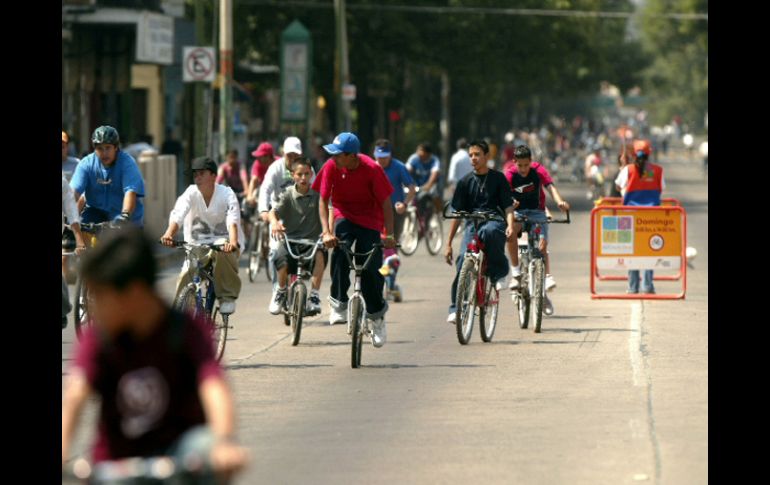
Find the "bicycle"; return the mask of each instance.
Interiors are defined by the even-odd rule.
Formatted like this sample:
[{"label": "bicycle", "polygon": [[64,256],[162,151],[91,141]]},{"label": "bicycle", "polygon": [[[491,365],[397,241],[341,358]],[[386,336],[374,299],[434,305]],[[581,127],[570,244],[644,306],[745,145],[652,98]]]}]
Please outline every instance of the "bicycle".
[{"label": "bicycle", "polygon": [[268,281],[272,282],[272,273],[269,267],[270,235],[269,224],[263,221],[257,215],[253,221],[250,235],[248,239],[248,252],[249,256],[248,271],[249,282],[254,282],[258,273],[264,268],[266,277]]},{"label": "bicycle", "polygon": [[[300,340],[303,318],[305,316],[314,316],[320,312],[310,312],[306,309],[308,293],[306,282],[311,279],[312,275],[311,267],[318,249],[323,246],[322,239],[316,240],[283,238],[290,257],[297,261],[297,270],[290,273],[290,286],[282,310],[284,317],[284,322],[287,326],[291,325],[293,334],[292,345],[297,346]],[[301,251],[297,255],[292,251],[291,244],[303,247],[309,247],[309,250]]]},{"label": "bicycle", "polygon": [[183,241],[174,241],[172,246],[186,251],[186,262],[189,268],[195,268],[191,282],[181,289],[174,302],[173,307],[181,312],[187,312],[195,318],[204,316],[211,325],[212,335],[214,341],[216,359],[220,361],[224,352],[229,324],[229,314],[220,314],[214,289],[213,262],[213,257],[204,265],[200,261],[210,249],[220,251],[224,244],[196,244]]},{"label": "bicycle", "polygon": [[[545,256],[539,247],[540,235],[542,231],[540,222],[530,221],[525,215],[518,215],[514,221],[523,223],[522,232],[527,234],[527,242],[518,244],[519,260],[521,267],[528,269],[522,272],[518,289],[511,290],[511,298],[515,305],[520,328],[527,329],[531,319],[535,333],[540,333],[542,320],[544,302],[547,297],[545,293]],[[570,223],[569,211],[566,211],[566,219],[558,220],[549,220],[545,223]]]},{"label": "bicycle", "polygon": [[[371,250],[364,253],[356,253],[349,247],[351,243],[341,242],[338,246],[348,259],[349,267],[354,270],[355,276],[353,284],[354,292],[348,302],[348,332],[351,336],[352,345],[351,348],[351,368],[359,368],[361,364],[363,338],[366,334],[367,337],[371,336],[372,331],[369,327],[368,320],[363,317],[366,312],[365,301],[362,294],[361,287],[361,279],[364,269],[368,266],[377,250],[384,246],[381,242],[375,243]],[[366,258],[362,265],[355,265],[356,258]]]},{"label": "bicycle", "polygon": [[[424,239],[429,253],[432,255],[438,254],[443,244],[443,225],[438,213],[432,209],[428,217],[418,209],[417,196],[407,208],[407,213],[401,235],[400,239],[401,243],[401,252],[409,257],[416,252],[420,239]],[[419,194],[419,186],[415,189]],[[404,191],[409,191],[405,187]],[[434,203],[431,199],[430,204]]]},{"label": "bicycle", "polygon": [[[464,260],[459,273],[456,295],[457,311],[457,317],[455,322],[458,341],[463,345],[469,344],[476,316],[478,312],[480,333],[483,342],[487,343],[492,341],[496,327],[499,309],[499,293],[492,281],[486,274],[487,268],[487,260],[485,256],[485,246],[478,236],[478,229],[481,224],[490,220],[500,220],[501,215],[493,211],[479,211],[475,212],[461,211],[456,211],[451,214],[446,214],[450,204],[445,205],[443,215],[445,219],[467,219],[473,223],[474,231],[471,242],[467,246],[464,255]],[[489,321],[485,318],[489,315]]]},{"label": "bicycle", "polygon": [[[194,452],[184,460],[171,456],[134,457],[91,463],[84,458],[78,458],[63,468],[62,473],[63,483],[70,483],[74,481],[91,485],[97,485],[105,483],[119,483],[152,484],[180,484],[205,482],[210,483],[212,472],[206,469],[205,458]],[[230,483],[230,479],[224,482],[221,476],[216,483]]]},{"label": "bicycle", "polygon": [[[90,315],[88,309],[88,303],[91,301],[88,293],[88,289],[84,282],[78,270],[75,286],[75,296],[73,308],[73,317],[77,340],[81,339],[86,327],[93,325],[93,320]],[[80,223],[81,232],[86,232],[92,234],[90,245],[93,247],[97,246],[99,236],[104,229],[120,229],[120,224],[114,221],[106,221],[99,223]]]}]

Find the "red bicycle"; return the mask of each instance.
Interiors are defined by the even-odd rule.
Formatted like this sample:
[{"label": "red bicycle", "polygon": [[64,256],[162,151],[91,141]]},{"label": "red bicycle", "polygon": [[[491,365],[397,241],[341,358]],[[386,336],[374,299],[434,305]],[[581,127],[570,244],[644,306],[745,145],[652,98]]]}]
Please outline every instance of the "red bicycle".
[{"label": "red bicycle", "polygon": [[456,328],[458,340],[463,346],[469,342],[476,317],[478,316],[481,337],[484,342],[491,342],[495,331],[498,317],[499,300],[499,293],[490,278],[486,276],[487,266],[487,260],[485,256],[485,246],[478,236],[478,229],[481,224],[490,220],[501,220],[500,214],[490,211],[468,212],[460,210],[447,215],[448,203],[444,210],[444,219],[463,219],[470,220],[474,227],[474,234],[464,253],[464,260],[460,270],[456,294],[457,309]]}]

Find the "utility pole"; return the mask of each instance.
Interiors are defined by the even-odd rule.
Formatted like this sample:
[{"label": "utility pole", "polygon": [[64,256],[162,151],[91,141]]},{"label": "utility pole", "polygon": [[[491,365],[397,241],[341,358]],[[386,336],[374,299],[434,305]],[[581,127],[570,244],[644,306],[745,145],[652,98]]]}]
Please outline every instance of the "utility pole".
[{"label": "utility pole", "polygon": [[[202,83],[194,83],[194,149],[191,151],[188,162],[194,158],[206,154],[206,122],[203,99],[204,87]],[[195,20],[197,45],[203,45],[207,44],[207,36],[205,36],[204,15],[204,7],[203,0],[195,0]]]},{"label": "utility pole", "polygon": [[222,161],[224,160],[227,150],[229,150],[232,144],[232,76],[233,72],[232,53],[232,0],[220,0],[220,79],[221,83],[220,88],[220,115],[219,120],[220,142],[219,150]]},{"label": "utility pole", "polygon": [[342,100],[342,86],[349,83],[349,71],[346,24],[346,11],[345,0],[334,0],[336,24],[336,34],[337,54],[339,70],[339,89],[337,99],[337,119],[338,131],[351,131],[350,101]]}]

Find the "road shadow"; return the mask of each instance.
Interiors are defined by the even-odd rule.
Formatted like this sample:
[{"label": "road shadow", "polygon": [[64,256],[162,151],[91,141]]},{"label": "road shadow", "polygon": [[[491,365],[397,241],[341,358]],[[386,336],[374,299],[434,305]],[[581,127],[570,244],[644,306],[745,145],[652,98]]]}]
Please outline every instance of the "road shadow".
[{"label": "road shadow", "polygon": [[551,316],[546,316],[544,317],[550,320],[557,319],[555,320],[563,319],[567,320],[576,319],[583,319],[596,318],[609,319],[613,317],[607,315],[603,316],[598,316],[576,315],[553,315]]},{"label": "road shadow", "polygon": [[494,345],[511,345],[534,344],[580,344],[584,342],[580,341],[563,341],[557,340],[541,341],[521,341],[503,340],[501,341],[495,341],[488,343]]},{"label": "road shadow", "polygon": [[269,368],[275,368],[298,369],[310,368],[333,367],[331,364],[235,364],[225,366],[226,370],[256,369]]},{"label": "road shadow", "polygon": [[571,333],[600,332],[630,332],[632,329],[614,328],[544,328],[540,330],[544,333],[558,333],[562,332]]},{"label": "road shadow", "polygon": [[409,368],[470,368],[493,367],[497,367],[493,365],[465,364],[427,364],[423,365],[411,364],[375,364],[371,365],[364,365],[361,367],[370,368],[388,369]]}]

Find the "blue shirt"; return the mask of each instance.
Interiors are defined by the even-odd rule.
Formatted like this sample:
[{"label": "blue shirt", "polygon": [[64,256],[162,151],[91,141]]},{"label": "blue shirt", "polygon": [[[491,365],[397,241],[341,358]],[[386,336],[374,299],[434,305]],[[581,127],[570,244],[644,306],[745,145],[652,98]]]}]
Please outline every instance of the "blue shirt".
[{"label": "blue shirt", "polygon": [[390,164],[384,170],[394,190],[391,196],[392,204],[405,201],[405,196],[402,187],[407,187],[414,183],[414,182],[404,163],[397,159],[391,158]]},{"label": "blue shirt", "polygon": [[144,212],[142,200],[144,196],[144,182],[138,166],[134,159],[124,151],[118,151],[116,160],[112,167],[108,168],[104,167],[96,154],[92,153],[81,160],[74,172],[70,185],[78,194],[85,194],[87,205],[107,212],[110,220],[121,214],[125,192],[131,191],[137,194],[136,207],[131,216],[131,221],[142,225]]},{"label": "blue shirt", "polygon": [[440,171],[440,166],[439,159],[433,154],[427,163],[423,163],[416,153],[409,157],[407,164],[410,166],[413,178],[415,182],[419,187],[427,183],[433,170]]}]

